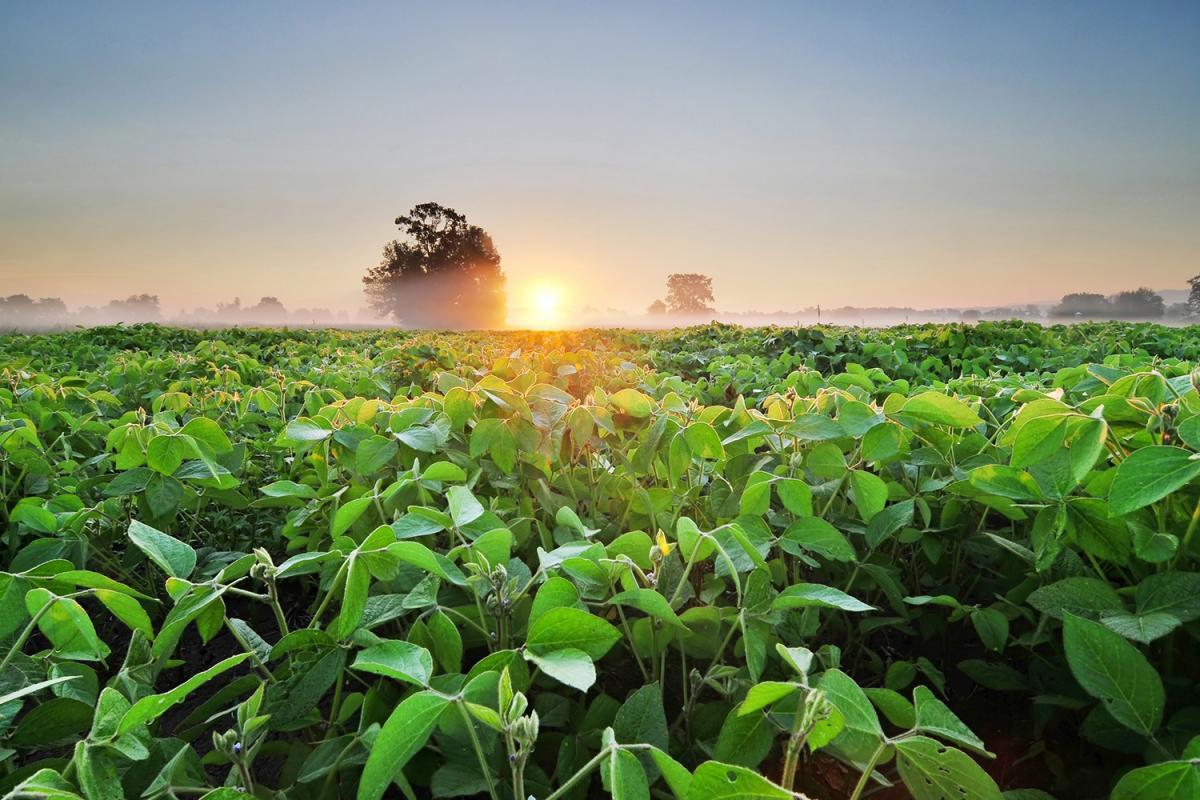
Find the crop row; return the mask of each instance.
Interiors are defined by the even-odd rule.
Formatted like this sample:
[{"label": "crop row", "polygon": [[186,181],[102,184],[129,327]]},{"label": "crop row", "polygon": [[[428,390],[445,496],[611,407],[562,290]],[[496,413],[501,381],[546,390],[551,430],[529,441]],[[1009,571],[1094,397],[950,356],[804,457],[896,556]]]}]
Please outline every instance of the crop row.
[{"label": "crop row", "polygon": [[0,523],[7,553],[0,579],[0,753],[8,769],[0,788],[14,797],[305,798],[408,796],[572,797],[785,798],[861,798],[881,786],[925,798],[1193,798],[1200,792],[1200,699],[1195,688],[1200,585],[1193,538],[1200,522],[1200,399],[1193,370],[1200,339],[1195,330],[1116,324],[1044,329],[1017,323],[893,330],[700,328],[666,333],[617,332],[462,334],[247,330],[200,332],[144,326],[0,339]]}]

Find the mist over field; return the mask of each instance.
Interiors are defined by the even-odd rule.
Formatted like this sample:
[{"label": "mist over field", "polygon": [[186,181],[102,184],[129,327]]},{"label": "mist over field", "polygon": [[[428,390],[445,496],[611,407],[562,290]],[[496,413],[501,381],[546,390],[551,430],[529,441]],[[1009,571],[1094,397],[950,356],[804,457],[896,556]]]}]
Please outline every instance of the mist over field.
[{"label": "mist over field", "polygon": [[[1055,303],[966,308],[804,308],[793,311],[715,311],[691,313],[632,313],[618,309],[585,307],[563,311],[553,326],[566,329],[599,328],[657,329],[695,326],[715,322],[749,327],[760,326],[833,325],[875,327],[921,323],[967,322],[1016,319],[1050,324],[1103,320],[1115,318],[1154,321],[1169,325],[1194,324],[1194,318],[1187,313],[1187,290],[1167,290],[1156,293],[1165,300],[1162,313],[1113,315],[1073,313],[1055,314]],[[0,298],[0,330],[59,330],[79,326],[150,323],[199,328],[286,326],[296,328],[411,328],[363,307],[355,311],[320,308],[288,308],[276,298],[267,297],[253,303],[232,302],[211,308],[171,309],[161,307],[153,296],[133,297],[99,306],[71,307],[56,299],[35,299],[20,295]],[[507,329],[531,328],[520,320],[529,318],[530,310],[517,307]]]}]

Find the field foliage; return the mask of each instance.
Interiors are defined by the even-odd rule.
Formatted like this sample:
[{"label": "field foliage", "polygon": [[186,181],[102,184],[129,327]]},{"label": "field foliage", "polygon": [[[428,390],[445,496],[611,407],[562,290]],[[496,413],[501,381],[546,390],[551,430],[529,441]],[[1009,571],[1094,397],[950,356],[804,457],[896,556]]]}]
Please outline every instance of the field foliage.
[{"label": "field foliage", "polygon": [[488,797],[771,800],[791,797],[1184,800],[1200,797],[1200,570],[1194,538],[1200,519],[1200,330],[1139,324],[1038,325],[989,323],[883,329],[698,327],[674,331],[462,334],[110,327],[53,335],[0,337],[0,528],[5,536],[0,588],[0,795],[35,798],[275,798]]}]

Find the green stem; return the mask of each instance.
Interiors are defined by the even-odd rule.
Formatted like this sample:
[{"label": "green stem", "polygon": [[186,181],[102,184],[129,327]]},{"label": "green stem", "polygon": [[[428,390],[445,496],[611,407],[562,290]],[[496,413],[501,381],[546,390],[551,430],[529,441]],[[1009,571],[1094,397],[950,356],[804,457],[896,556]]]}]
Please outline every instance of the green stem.
[{"label": "green stem", "polygon": [[492,800],[498,800],[498,796],[491,771],[487,763],[483,749],[475,730],[474,722],[471,718],[463,700],[459,698],[455,702],[468,732],[482,771],[487,782],[489,794]]},{"label": "green stem", "polygon": [[319,627],[319,620],[334,596],[340,588],[345,578],[348,560],[342,562],[330,588],[316,610],[310,623],[309,628],[315,628]]},{"label": "green stem", "polygon": [[650,678],[640,655],[637,651],[631,630],[629,627],[621,606],[617,605],[615,607],[630,648],[633,655],[644,680],[649,684]]},{"label": "green stem", "polygon": [[859,800],[868,783],[876,765],[879,763],[888,745],[888,741],[882,741],[875,750],[867,764],[852,794],[850,795],[849,800]]},{"label": "green stem", "polygon": [[698,540],[692,549],[682,574],[671,597],[668,602],[673,609],[675,604],[684,585],[686,585],[694,564],[695,556],[700,547],[700,543]]},{"label": "green stem", "polygon": [[1180,546],[1172,561],[1172,565],[1189,549],[1190,543],[1198,527],[1200,527],[1200,497],[1197,502]]},{"label": "green stem", "polygon": [[2,662],[0,662],[0,674],[3,674],[17,652],[21,650],[35,628],[41,617],[52,607],[56,600],[52,599],[43,605],[36,613],[10,648]]},{"label": "green stem", "polygon": [[564,796],[587,775],[607,758],[611,755],[611,751],[607,748],[605,748],[589,761],[556,790],[544,799],[547,800],[558,800]]}]

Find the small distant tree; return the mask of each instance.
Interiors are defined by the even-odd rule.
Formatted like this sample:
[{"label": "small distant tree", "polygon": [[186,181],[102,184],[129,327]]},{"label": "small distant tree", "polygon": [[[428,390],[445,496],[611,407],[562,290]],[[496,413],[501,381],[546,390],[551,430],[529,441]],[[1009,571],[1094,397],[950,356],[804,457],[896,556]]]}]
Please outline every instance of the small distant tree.
[{"label": "small distant tree", "polygon": [[1165,311],[1165,304],[1162,297],[1147,287],[1141,287],[1134,290],[1124,291],[1114,295],[1111,301],[1112,314],[1116,317],[1127,319],[1154,319],[1163,318]]},{"label": "small distant tree", "polygon": [[480,227],[468,224],[464,215],[435,203],[424,203],[394,221],[407,238],[390,242],[385,247],[381,262],[368,270],[363,280],[368,304],[375,313],[392,318],[404,325],[427,328],[487,328],[504,326],[506,316],[505,277],[500,264],[501,258],[490,236]]},{"label": "small distant tree", "polygon": [[712,290],[712,279],[704,274],[694,273],[676,273],[668,275],[666,304],[670,312],[680,314],[691,314],[712,312],[715,301]]},{"label": "small distant tree", "polygon": [[1063,317],[1081,316],[1088,317],[1105,317],[1110,316],[1112,311],[1110,303],[1104,295],[1096,293],[1072,293],[1063,296],[1059,304],[1053,307],[1050,312],[1050,316]]},{"label": "small distant tree", "polygon": [[651,315],[661,315],[666,314],[668,310],[665,302],[660,299],[656,299],[647,307],[647,313]]},{"label": "small distant tree", "polygon": [[250,321],[283,321],[288,315],[287,310],[278,298],[271,296],[261,297],[257,304],[245,309],[244,314]]},{"label": "small distant tree", "polygon": [[60,319],[65,318],[68,314],[68,310],[64,301],[59,298],[40,298],[35,305],[39,318],[45,321],[55,319]]},{"label": "small distant tree", "polygon": [[1200,316],[1200,275],[1196,275],[1188,280],[1190,291],[1188,299],[1186,303],[1188,307],[1189,316]]},{"label": "small distant tree", "polygon": [[115,299],[109,302],[103,309],[104,314],[117,321],[130,322],[152,321],[160,319],[161,315],[158,296],[147,294],[131,295],[125,299]]}]

